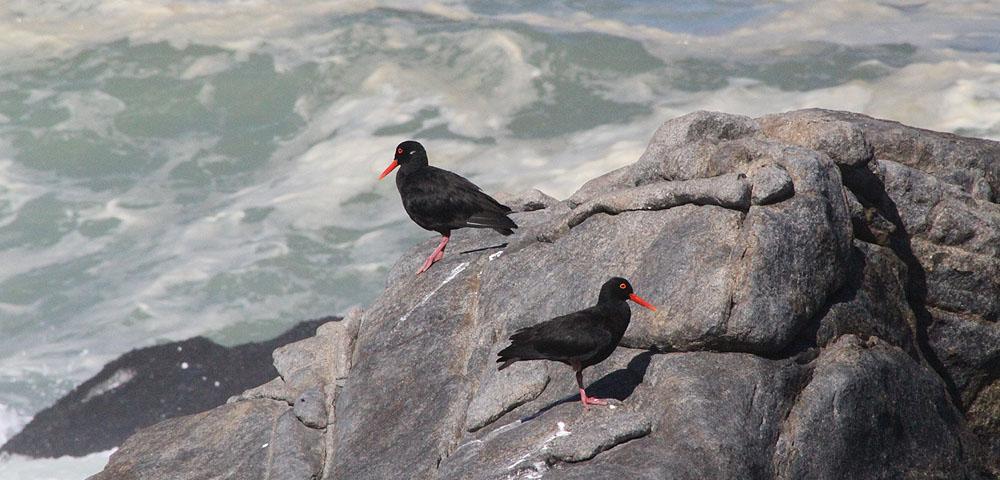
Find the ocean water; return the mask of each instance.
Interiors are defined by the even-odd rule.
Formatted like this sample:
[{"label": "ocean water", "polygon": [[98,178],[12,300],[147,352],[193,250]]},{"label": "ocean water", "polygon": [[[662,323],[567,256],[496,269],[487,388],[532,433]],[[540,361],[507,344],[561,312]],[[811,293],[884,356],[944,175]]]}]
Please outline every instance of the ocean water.
[{"label": "ocean water", "polygon": [[[485,2],[190,0],[8,0],[0,3],[0,444],[33,415],[126,350],[202,334],[229,345],[272,336],[300,320],[337,313],[372,300],[384,287],[384,273],[406,247],[434,235],[408,222],[391,179],[376,181],[399,140],[422,140],[433,163],[467,176],[490,192],[534,187],[563,198],[591,177],[636,160],[656,127],[666,119],[700,109],[755,115],[807,107],[846,109],[938,130],[1000,140],[1000,5],[995,1],[852,0],[805,2],[750,0]],[[7,459],[29,470],[32,462]]]},{"label": "ocean water", "polygon": [[0,460],[0,479],[7,480],[53,480],[84,479],[99,472],[103,469],[114,450],[97,452],[81,457],[63,457],[52,459],[37,459],[16,455]]}]

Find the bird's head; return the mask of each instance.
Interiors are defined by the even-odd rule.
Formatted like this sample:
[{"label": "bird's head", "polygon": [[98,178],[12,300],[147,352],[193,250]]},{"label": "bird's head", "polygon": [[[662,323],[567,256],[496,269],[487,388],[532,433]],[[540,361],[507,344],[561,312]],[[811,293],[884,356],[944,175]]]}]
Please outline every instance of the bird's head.
[{"label": "bird's head", "polygon": [[379,177],[380,180],[393,171],[396,167],[409,164],[418,164],[427,165],[427,154],[424,148],[419,142],[408,140],[399,144],[396,148],[394,157],[391,163],[382,173]]},{"label": "bird's head", "polygon": [[613,277],[603,284],[599,299],[602,300],[630,300],[648,309],[655,311],[655,307],[634,293],[633,288],[629,281],[621,277]]}]

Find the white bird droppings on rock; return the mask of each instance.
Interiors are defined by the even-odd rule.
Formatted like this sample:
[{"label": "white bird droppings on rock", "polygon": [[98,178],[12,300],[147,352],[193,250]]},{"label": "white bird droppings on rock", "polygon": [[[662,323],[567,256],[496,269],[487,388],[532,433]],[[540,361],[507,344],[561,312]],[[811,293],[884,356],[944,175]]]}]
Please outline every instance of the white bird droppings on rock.
[{"label": "white bird droppings on rock", "polygon": [[458,276],[463,271],[469,266],[469,262],[463,262],[454,268],[446,278],[442,281],[443,282],[425,296],[420,302],[400,318],[399,322],[404,322],[412,312],[426,303],[438,290]]},{"label": "white bird droppings on rock", "polygon": [[536,470],[525,473],[525,479],[539,479],[543,477],[544,473],[548,468],[547,464],[543,461],[533,462],[533,468]]}]

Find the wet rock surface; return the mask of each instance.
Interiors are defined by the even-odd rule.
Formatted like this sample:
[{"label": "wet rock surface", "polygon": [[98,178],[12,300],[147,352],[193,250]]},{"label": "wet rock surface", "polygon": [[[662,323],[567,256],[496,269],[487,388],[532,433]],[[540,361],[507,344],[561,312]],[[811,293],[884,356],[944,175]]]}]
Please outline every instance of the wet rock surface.
[{"label": "wet rock surface", "polygon": [[[664,123],[638,162],[589,181],[567,201],[557,202],[533,192],[505,197],[520,228],[511,238],[481,231],[456,232],[446,258],[420,277],[412,275],[433,240],[414,247],[390,270],[386,291],[369,308],[275,354],[280,377],[201,417],[201,423],[226,422],[231,408],[268,408],[236,438],[256,435],[264,423],[285,419],[302,427],[266,430],[280,446],[263,466],[287,459],[291,478],[354,479],[405,478],[479,479],[708,478],[996,478],[999,473],[997,412],[1000,370],[1000,210],[994,194],[1000,174],[999,144],[922,130],[846,112],[805,110],[756,118],[699,111]],[[535,363],[495,372],[495,353],[515,329],[594,304],[598,285],[614,274],[629,278],[638,292],[660,308],[655,312],[635,308],[623,345],[607,361],[584,372],[589,395],[611,398],[613,407],[580,407],[571,369],[561,364]],[[150,453],[151,431],[189,428],[182,418],[141,431],[116,453],[101,478],[157,478],[157,468],[195,468],[202,460]],[[184,440],[165,430],[159,436],[204,447],[200,454],[236,465],[253,455],[193,434]],[[295,402],[325,394],[326,424]],[[507,241],[507,247],[458,254]],[[301,443],[315,436],[318,454]],[[217,478],[245,478],[218,469]]]}]

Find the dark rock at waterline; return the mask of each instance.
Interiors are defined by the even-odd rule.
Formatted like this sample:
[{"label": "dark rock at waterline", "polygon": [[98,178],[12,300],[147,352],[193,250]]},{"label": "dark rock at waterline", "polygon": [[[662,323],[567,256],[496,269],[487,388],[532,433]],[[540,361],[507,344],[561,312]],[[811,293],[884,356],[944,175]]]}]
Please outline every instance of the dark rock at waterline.
[{"label": "dark rock at waterline", "polygon": [[[274,354],[280,377],[233,398],[233,404],[199,415],[198,424],[216,427],[194,433],[190,418],[170,420],[129,438],[97,479],[201,478],[204,465],[264,465],[255,478],[375,479],[386,478],[470,479],[717,478],[779,479],[890,478],[985,479],[1000,477],[1000,272],[1000,143],[917,129],[844,111],[806,110],[755,118],[699,111],[664,123],[638,162],[589,181],[566,201],[554,202],[533,191],[509,203],[526,206],[512,216],[521,227],[504,249],[448,256],[420,277],[411,275],[428,243],[413,247],[389,273],[386,290],[366,311],[320,328],[316,336],[284,347]],[[511,331],[596,302],[573,292],[590,291],[611,275],[625,275],[659,310],[635,312],[621,349],[586,373],[589,394],[616,399],[613,408],[579,409],[573,377],[564,365],[527,362],[498,373],[492,360]],[[498,243],[490,232],[470,232],[453,238],[455,252]],[[278,408],[264,417],[241,423],[230,412],[243,409]],[[267,445],[266,460],[237,440],[247,435]],[[323,436],[319,452],[302,448],[303,439]],[[218,478],[245,478],[242,473],[220,468],[211,472]],[[235,432],[219,444],[214,431]]]},{"label": "dark rock at waterline", "polygon": [[208,410],[225,403],[229,397],[273,378],[277,374],[272,364],[271,352],[276,348],[314,335],[318,326],[337,319],[330,317],[301,323],[270,341],[225,347],[201,337],[133,350],[107,364],[99,373],[76,388],[50,407],[39,412],[25,428],[9,440],[0,451],[38,457],[79,456],[116,447],[136,431],[167,419]]},{"label": "dark rock at waterline", "polygon": [[[330,460],[331,430],[328,426],[334,417],[333,401],[351,364],[351,353],[360,323],[360,311],[352,311],[343,320],[327,322],[316,328],[314,336],[278,347],[273,353],[277,378],[228,399],[227,404],[206,412],[167,420],[142,430],[127,439],[103,471],[94,476],[93,480],[138,479],[202,480],[206,478],[314,480]],[[275,370],[260,369],[268,374]]]}]

